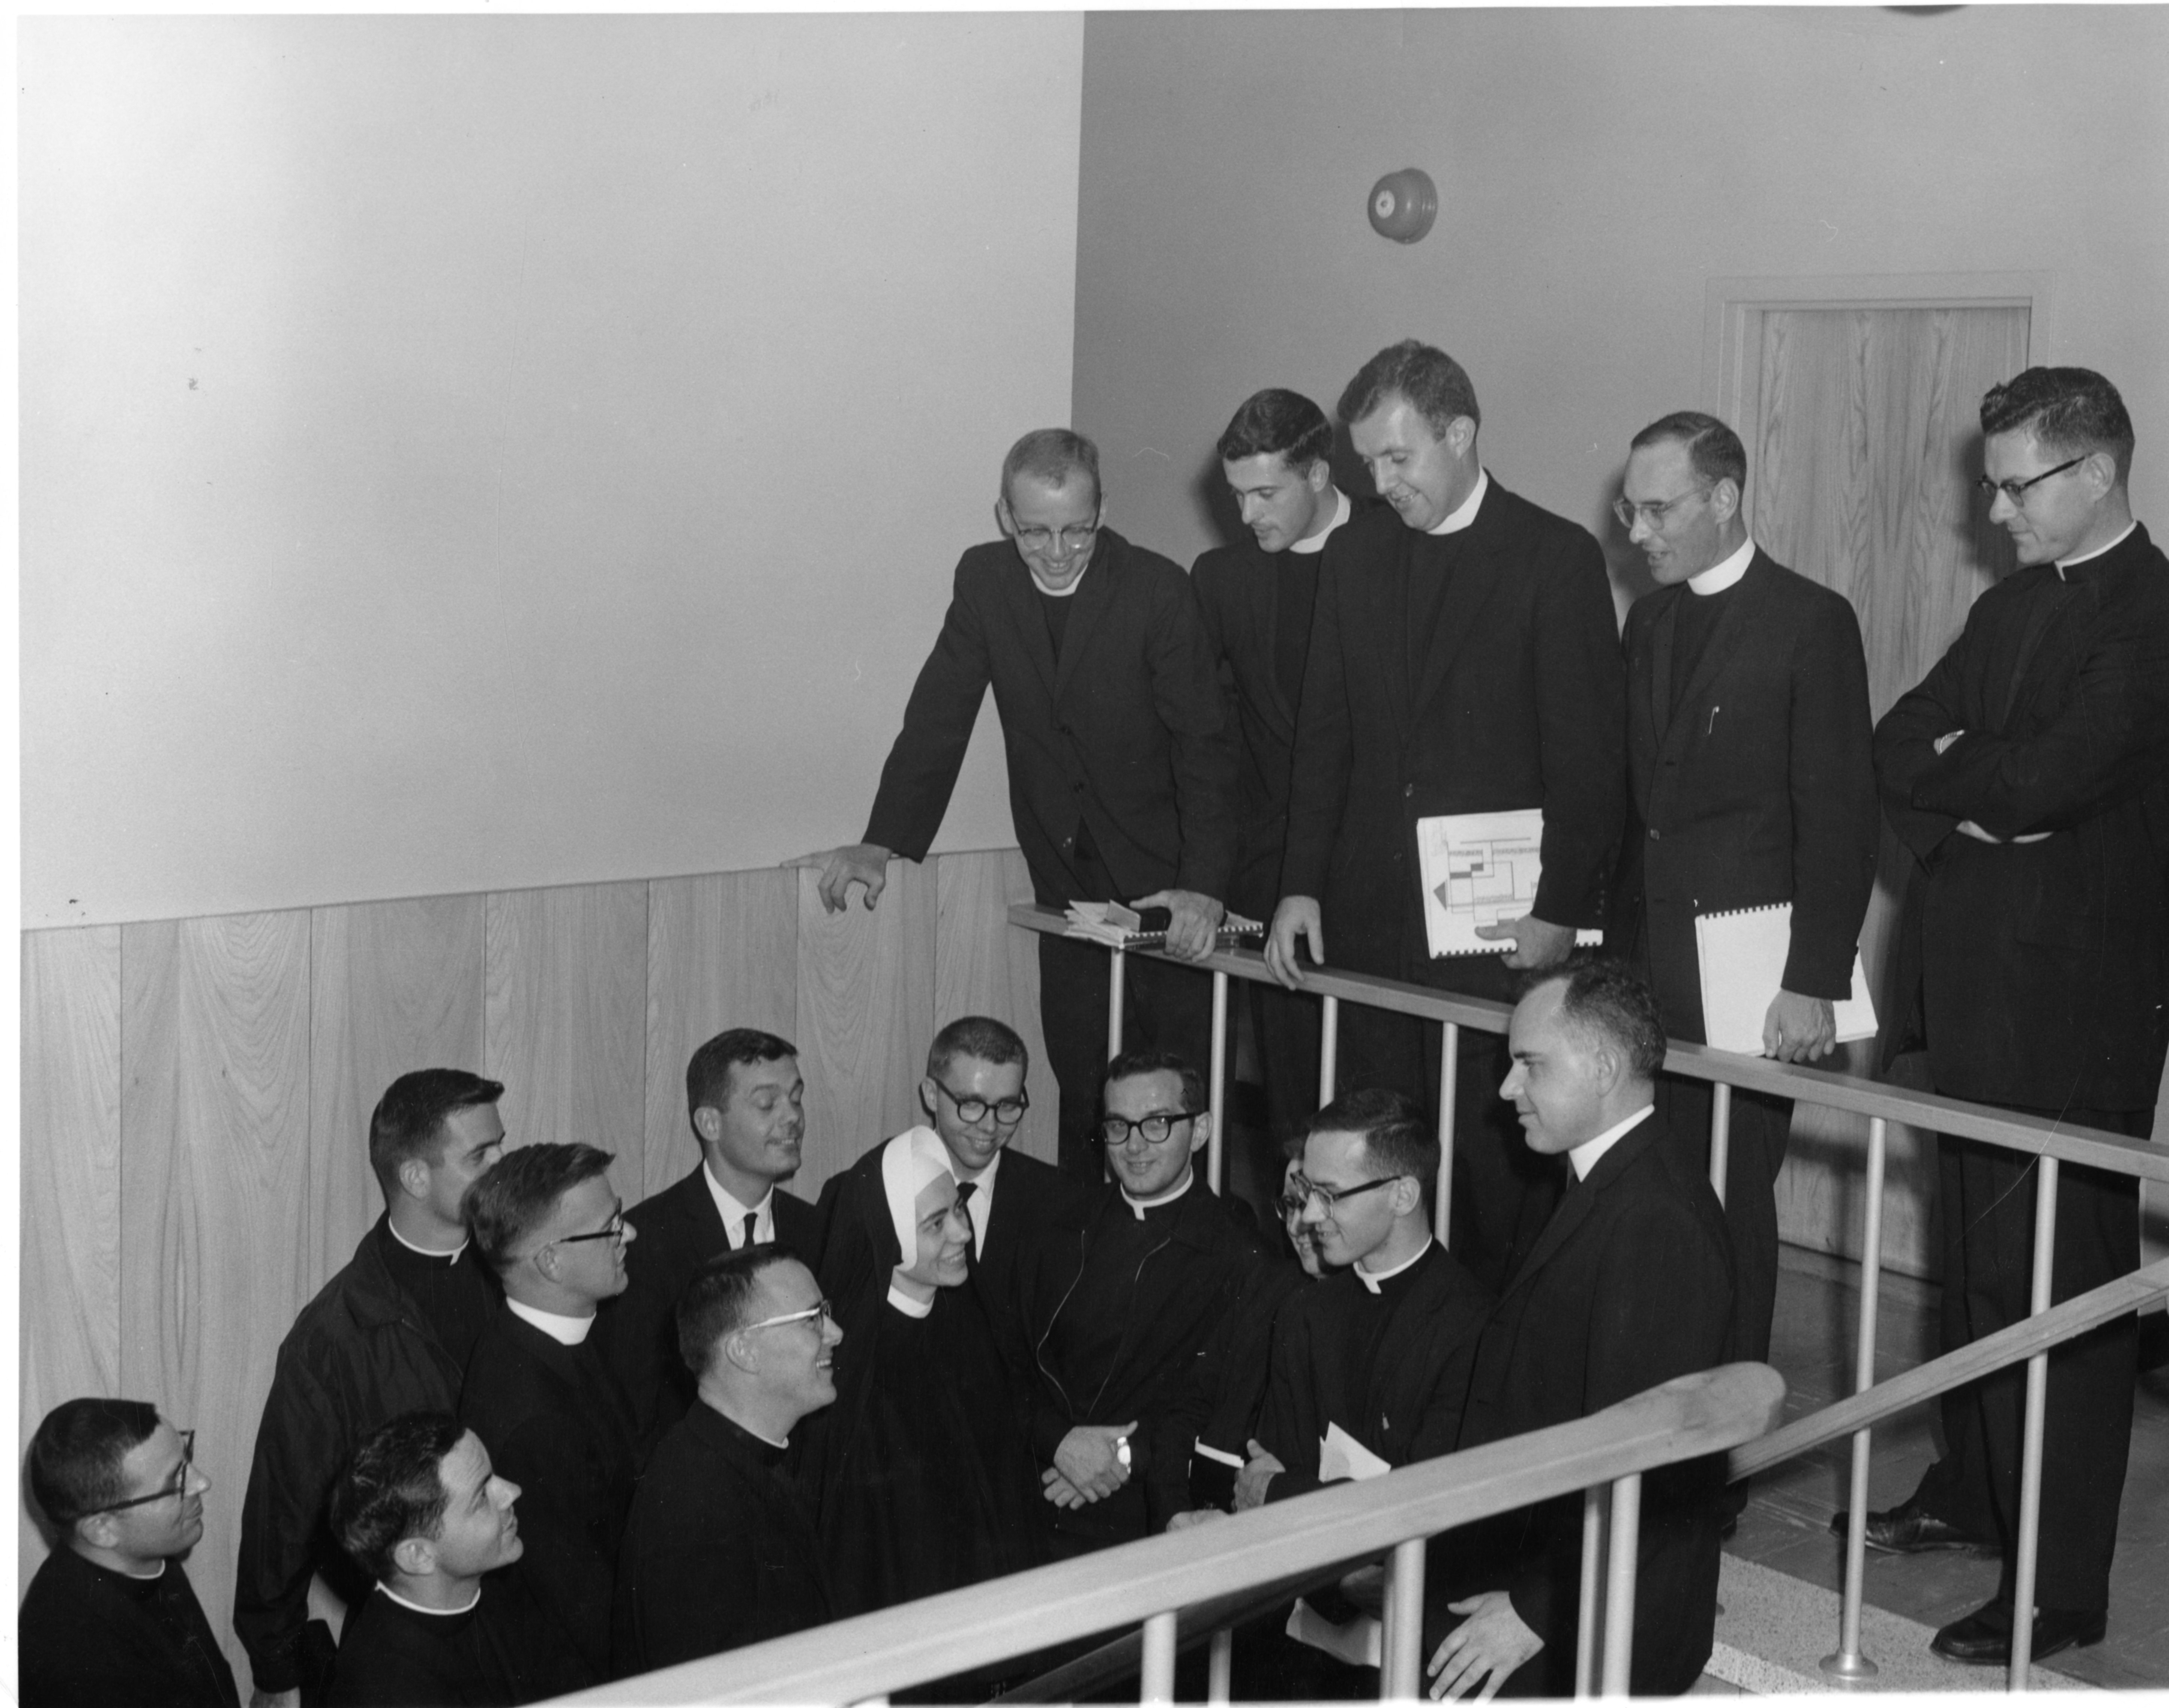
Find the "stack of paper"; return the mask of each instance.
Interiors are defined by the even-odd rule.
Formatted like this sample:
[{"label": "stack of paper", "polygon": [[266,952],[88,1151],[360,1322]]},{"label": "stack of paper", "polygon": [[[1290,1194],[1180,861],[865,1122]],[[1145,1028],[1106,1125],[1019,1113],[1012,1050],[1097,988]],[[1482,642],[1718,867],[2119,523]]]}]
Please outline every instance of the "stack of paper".
[{"label": "stack of paper", "polygon": [[[1064,936],[1095,941],[1119,949],[1147,949],[1164,947],[1166,936],[1165,926],[1148,929],[1138,912],[1119,902],[1075,901],[1064,910],[1068,923]],[[1261,941],[1266,929],[1264,923],[1229,912],[1224,916],[1216,935],[1222,946],[1244,941]]]}]

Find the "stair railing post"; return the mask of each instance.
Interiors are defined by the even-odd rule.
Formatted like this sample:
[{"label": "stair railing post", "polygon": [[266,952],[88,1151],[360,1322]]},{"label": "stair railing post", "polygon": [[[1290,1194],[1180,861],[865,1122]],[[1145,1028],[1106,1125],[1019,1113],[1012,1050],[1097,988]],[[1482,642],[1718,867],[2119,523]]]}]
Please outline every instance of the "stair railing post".
[{"label": "stair railing post", "polygon": [[[2028,1688],[2037,1581],[2043,1449],[2049,1356],[2045,1350],[2028,1360],[2027,1366],[2017,1561],[2013,1590],[2008,1689],[2015,1693]],[[2044,1154],[2038,1158],[2031,1314],[2038,1316],[2049,1308],[2052,1300],[2056,1213],[2060,1180],[2060,1159]]]},{"label": "stair railing post", "polygon": [[[1821,1671],[1841,1680],[1864,1679],[1876,1676],[1880,1668],[1862,1653],[1861,1631],[1864,1594],[1865,1541],[1873,1430],[1863,1429],[1852,1436],[1850,1499],[1846,1546],[1840,1646],[1820,1663]],[[1867,1202],[1863,1237],[1860,1299],[1857,1333],[1855,1393],[1873,1386],[1878,1331],[1881,1235],[1887,1152],[1887,1122],[1880,1117],[1870,1120],[1867,1173]]]}]

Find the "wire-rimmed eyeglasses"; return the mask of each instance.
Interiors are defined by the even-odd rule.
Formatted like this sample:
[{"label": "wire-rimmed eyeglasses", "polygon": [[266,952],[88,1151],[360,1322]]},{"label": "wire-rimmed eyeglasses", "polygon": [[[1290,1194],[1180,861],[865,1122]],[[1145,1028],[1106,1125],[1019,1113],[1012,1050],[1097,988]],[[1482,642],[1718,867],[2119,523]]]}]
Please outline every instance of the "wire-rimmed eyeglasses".
[{"label": "wire-rimmed eyeglasses", "polygon": [[191,1429],[177,1431],[182,1449],[182,1461],[178,1471],[168,1485],[152,1493],[104,1505],[78,1515],[84,1518],[128,1509],[185,1494],[193,1469],[193,1447],[196,1432]]},{"label": "wire-rimmed eyeglasses", "polygon": [[2015,506],[2022,508],[2026,492],[2033,487],[2085,461],[2088,454],[2081,455],[2025,480],[2008,479],[1998,482],[1984,474],[1975,478],[1976,488],[1992,500],[1999,492]]},{"label": "wire-rimmed eyeglasses", "polygon": [[818,1327],[823,1328],[833,1320],[833,1302],[825,1297],[807,1309],[776,1316],[745,1325],[740,1332],[748,1333],[764,1328],[818,1319]]}]

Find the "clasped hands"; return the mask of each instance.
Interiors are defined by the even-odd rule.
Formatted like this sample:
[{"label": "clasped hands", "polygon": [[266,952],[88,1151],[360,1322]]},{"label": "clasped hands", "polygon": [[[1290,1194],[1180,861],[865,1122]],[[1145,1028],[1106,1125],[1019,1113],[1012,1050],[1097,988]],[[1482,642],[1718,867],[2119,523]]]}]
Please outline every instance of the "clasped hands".
[{"label": "clasped hands", "polygon": [[1065,1509],[1077,1508],[1113,1494],[1128,1481],[1132,1470],[1121,1445],[1138,1428],[1135,1421],[1123,1425],[1079,1425],[1071,1429],[1055,1450],[1053,1466],[1042,1473],[1043,1498]]},{"label": "clasped hands", "polygon": [[[1283,985],[1296,989],[1308,982],[1298,954],[1298,945],[1307,946],[1312,961],[1323,966],[1326,955],[1319,902],[1311,896],[1283,897],[1276,908],[1264,953],[1269,968]],[[1576,929],[1537,918],[1532,913],[1474,930],[1480,939],[1508,945],[1503,956],[1505,966],[1517,970],[1532,970],[1564,962],[1575,946]]]}]

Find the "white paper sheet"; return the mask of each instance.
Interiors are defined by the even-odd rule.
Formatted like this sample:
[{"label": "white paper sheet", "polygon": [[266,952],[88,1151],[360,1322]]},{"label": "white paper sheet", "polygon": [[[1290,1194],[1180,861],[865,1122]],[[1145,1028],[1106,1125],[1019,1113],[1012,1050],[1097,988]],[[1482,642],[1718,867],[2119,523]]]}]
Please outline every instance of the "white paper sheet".
[{"label": "white paper sheet", "polygon": [[[1791,903],[1697,917],[1696,928],[1706,1037],[1710,1046],[1731,1052],[1758,1056],[1763,1053],[1762,1026],[1770,1004],[1778,992],[1790,947]],[[1834,1004],[1837,1040],[1842,1043],[1875,1036],[1877,1021],[1863,964],[1856,948],[1850,997]]]},{"label": "white paper sheet", "polygon": [[[1516,919],[1532,911],[1541,875],[1542,810],[1532,808],[1507,811],[1436,816],[1416,821],[1417,847],[1429,952],[1432,957],[1511,952],[1512,940],[1487,940],[1476,935],[1477,928]],[[1577,933],[1578,944],[1601,943],[1601,931],[1586,928]]]}]

